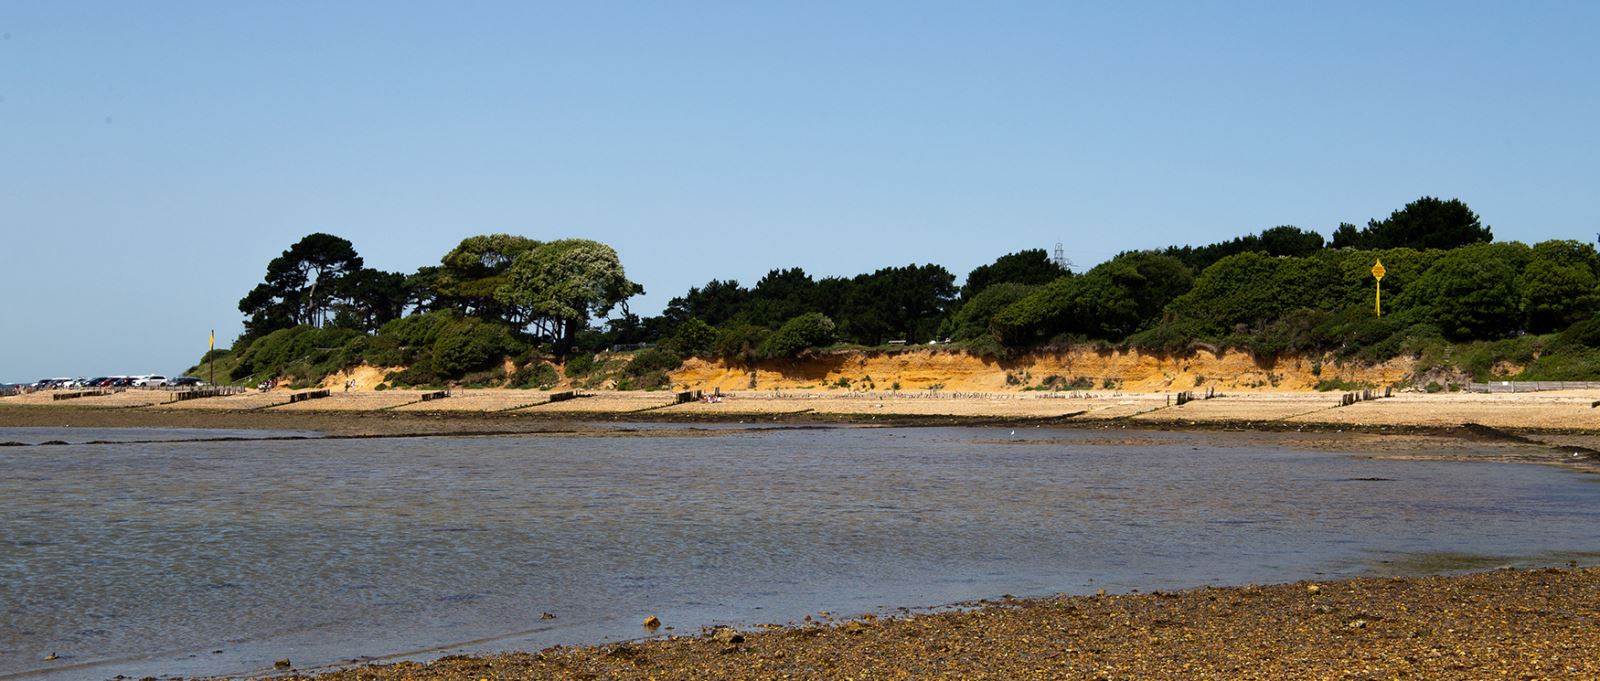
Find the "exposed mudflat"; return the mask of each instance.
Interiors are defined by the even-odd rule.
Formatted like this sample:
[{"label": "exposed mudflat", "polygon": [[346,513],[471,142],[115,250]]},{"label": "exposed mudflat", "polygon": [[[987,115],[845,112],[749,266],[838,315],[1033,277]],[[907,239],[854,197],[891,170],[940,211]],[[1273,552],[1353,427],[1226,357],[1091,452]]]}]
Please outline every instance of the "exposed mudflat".
[{"label": "exposed mudflat", "polygon": [[1199,589],[1181,592],[996,601],[967,610],[889,618],[830,619],[753,631],[711,630],[700,635],[585,647],[358,667],[289,678],[340,681],[398,679],[1092,679],[1391,679],[1571,679],[1600,677],[1600,568],[1503,570],[1479,574]]}]

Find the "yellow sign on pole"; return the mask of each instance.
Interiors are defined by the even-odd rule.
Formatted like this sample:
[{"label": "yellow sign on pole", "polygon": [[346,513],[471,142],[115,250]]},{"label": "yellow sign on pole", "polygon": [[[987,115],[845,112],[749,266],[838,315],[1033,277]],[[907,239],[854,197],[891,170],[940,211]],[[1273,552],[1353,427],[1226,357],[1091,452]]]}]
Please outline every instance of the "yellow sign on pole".
[{"label": "yellow sign on pole", "polygon": [[1375,310],[1376,316],[1381,317],[1381,281],[1386,272],[1380,260],[1378,260],[1371,271],[1377,282],[1376,287]]}]

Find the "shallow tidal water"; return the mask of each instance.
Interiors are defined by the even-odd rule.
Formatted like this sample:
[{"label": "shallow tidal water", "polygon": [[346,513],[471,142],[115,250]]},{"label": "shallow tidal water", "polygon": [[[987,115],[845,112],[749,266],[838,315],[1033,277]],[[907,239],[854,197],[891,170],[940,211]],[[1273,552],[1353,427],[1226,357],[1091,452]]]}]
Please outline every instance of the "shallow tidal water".
[{"label": "shallow tidal water", "polygon": [[454,437],[389,439],[77,443],[195,439],[195,431],[81,434],[73,429],[0,429],[0,441],[75,443],[0,450],[0,679],[254,673],[286,657],[302,668],[361,659],[521,649],[639,637],[643,617],[657,614],[677,634],[694,634],[701,625],[783,623],[823,610],[849,615],[996,597],[1159,589],[1600,559],[1600,486],[1590,474],[1532,465],[1386,460],[1274,449],[1231,434],[1141,433],[1133,445],[1101,444],[1095,431],[1027,429],[1027,444],[1003,428],[833,428],[595,437]]}]

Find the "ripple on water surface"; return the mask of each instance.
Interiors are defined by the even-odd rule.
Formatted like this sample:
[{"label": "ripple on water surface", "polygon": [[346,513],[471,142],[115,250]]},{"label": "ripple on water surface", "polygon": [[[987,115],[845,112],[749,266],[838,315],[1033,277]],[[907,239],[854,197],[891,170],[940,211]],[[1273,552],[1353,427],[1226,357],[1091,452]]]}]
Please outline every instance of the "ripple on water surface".
[{"label": "ripple on water surface", "polygon": [[59,665],[128,658],[83,675],[246,672],[288,656],[301,665],[430,648],[492,650],[635,636],[642,616],[655,613],[683,634],[704,623],[786,621],[819,609],[856,613],[881,606],[931,605],[1007,593],[1145,589],[1370,573],[1401,555],[1435,552],[1536,559],[1600,546],[1600,488],[1579,474],[1547,467],[1384,460],[1200,444],[1181,434],[1145,434],[1131,447],[1093,443],[1087,432],[1049,432],[1047,444],[1010,446],[1008,429],[842,429],[720,432],[699,437],[552,438],[518,437],[76,445],[0,449],[0,633],[0,675]]}]

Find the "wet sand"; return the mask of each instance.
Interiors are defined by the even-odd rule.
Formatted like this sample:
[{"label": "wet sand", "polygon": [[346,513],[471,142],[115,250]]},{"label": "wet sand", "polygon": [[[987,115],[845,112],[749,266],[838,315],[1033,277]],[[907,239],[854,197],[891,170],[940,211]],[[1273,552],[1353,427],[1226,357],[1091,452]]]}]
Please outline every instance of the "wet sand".
[{"label": "wet sand", "polygon": [[1356,579],[1336,582],[1198,589],[1183,592],[997,601],[972,609],[897,617],[836,620],[819,615],[816,621],[744,632],[721,630],[609,645],[364,666],[290,677],[334,681],[405,679],[1162,679],[1574,679],[1600,676],[1600,568],[1495,571],[1461,576]]}]

